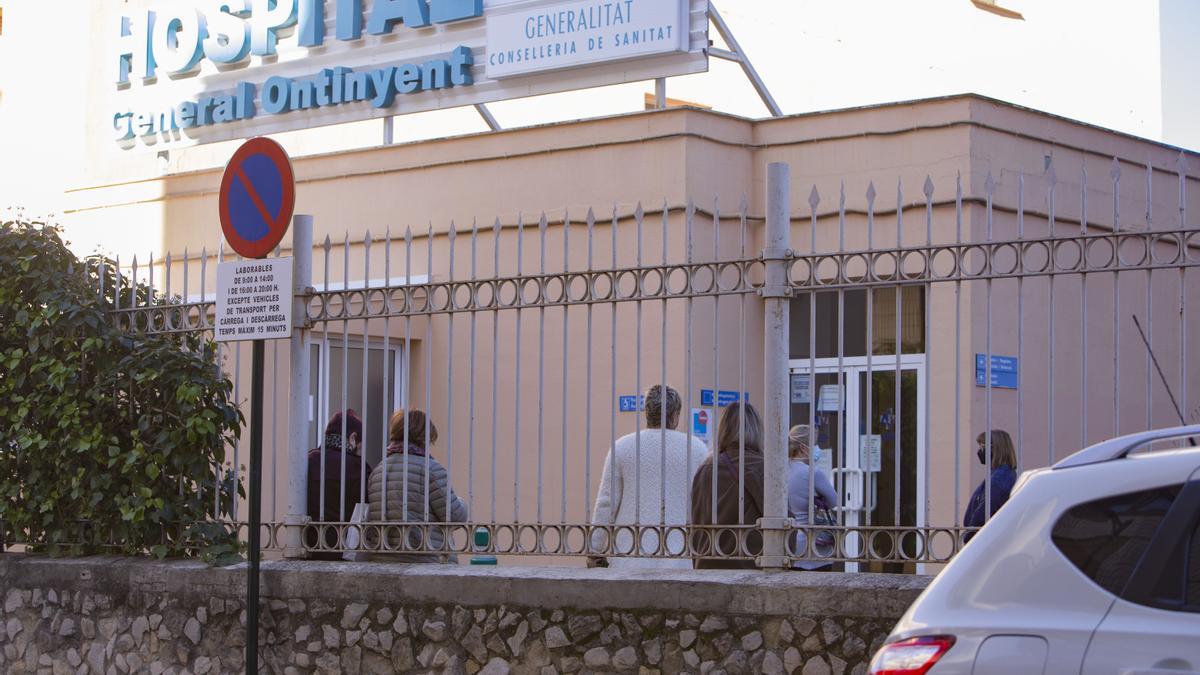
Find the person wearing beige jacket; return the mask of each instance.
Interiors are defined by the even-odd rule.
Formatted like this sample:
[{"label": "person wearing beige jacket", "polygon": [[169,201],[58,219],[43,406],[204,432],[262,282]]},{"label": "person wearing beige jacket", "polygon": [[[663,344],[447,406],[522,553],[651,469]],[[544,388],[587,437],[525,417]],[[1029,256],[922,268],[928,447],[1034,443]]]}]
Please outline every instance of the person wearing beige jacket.
[{"label": "person wearing beige jacket", "polygon": [[[688,502],[693,476],[709,452],[707,447],[698,439],[677,431],[681,410],[681,399],[677,391],[667,386],[665,398],[662,385],[653,385],[645,396],[645,416],[647,428],[618,439],[606,458],[592,516],[592,524],[606,526],[664,526],[681,528],[667,533],[666,543],[661,552],[659,532],[652,529],[641,532],[640,547],[634,548],[634,533],[627,529],[594,530],[591,538],[592,550],[595,554],[588,562],[592,565],[607,563],[610,567],[692,568],[692,561],[686,557],[661,557],[664,553],[678,556],[687,550],[683,528],[687,526],[689,514]],[[633,555],[606,555],[611,534],[615,534],[614,552]]]}]

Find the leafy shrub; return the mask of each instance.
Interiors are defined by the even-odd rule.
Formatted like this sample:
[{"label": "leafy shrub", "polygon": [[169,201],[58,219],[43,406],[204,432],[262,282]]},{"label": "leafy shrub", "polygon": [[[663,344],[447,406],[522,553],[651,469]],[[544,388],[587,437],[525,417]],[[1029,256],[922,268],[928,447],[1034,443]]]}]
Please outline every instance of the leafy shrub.
[{"label": "leafy shrub", "polygon": [[26,222],[0,222],[0,521],[4,521],[4,534],[55,555],[104,552],[130,554],[228,556],[237,552],[236,541],[214,518],[214,510],[244,493],[224,469],[226,445],[237,441],[243,417],[232,399],[232,385],[219,370],[215,345],[199,333],[145,335],[119,329],[108,312],[135,299],[142,307],[152,297],[149,287],[118,278],[111,263],[95,257],[81,262],[66,248],[57,229]]}]

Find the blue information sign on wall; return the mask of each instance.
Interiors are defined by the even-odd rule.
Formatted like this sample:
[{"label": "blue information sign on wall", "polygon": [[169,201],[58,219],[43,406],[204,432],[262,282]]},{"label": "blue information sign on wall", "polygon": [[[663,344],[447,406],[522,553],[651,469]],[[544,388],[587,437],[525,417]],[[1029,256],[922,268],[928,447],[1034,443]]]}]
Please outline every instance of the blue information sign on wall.
[{"label": "blue information sign on wall", "polygon": [[[725,407],[739,400],[739,396],[737,391],[733,391],[721,390],[717,397],[717,403],[718,407]],[[701,389],[701,405],[707,407],[713,406],[714,391],[707,389]],[[747,391],[743,395],[745,401],[749,402],[749,395]]]},{"label": "blue information sign on wall", "polygon": [[[991,384],[992,388],[1017,389],[1019,385],[1019,363],[1016,357],[993,355],[991,357]],[[976,354],[976,386],[981,387],[986,386],[987,378],[987,371],[986,356],[982,354]]]},{"label": "blue information sign on wall", "polygon": [[627,395],[619,396],[619,412],[639,412],[644,410],[645,400],[645,396]]}]

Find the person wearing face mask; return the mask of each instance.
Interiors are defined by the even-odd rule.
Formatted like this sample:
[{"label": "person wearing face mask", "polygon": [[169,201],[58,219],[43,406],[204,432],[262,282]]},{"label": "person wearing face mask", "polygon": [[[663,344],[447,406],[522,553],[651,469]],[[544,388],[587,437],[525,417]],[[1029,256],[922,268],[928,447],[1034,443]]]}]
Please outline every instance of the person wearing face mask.
[{"label": "person wearing face mask", "polygon": [[[790,461],[788,475],[788,503],[790,515],[797,526],[805,526],[815,521],[809,514],[816,510],[834,508],[839,502],[839,498],[829,478],[823,471],[813,466],[820,461],[821,449],[813,444],[810,450],[811,426],[807,425],[796,425],[789,430],[788,444]],[[795,568],[807,570],[826,570],[832,567],[831,563],[814,560],[802,560],[793,564]],[[805,533],[802,529],[796,533],[795,551],[801,555],[805,550],[807,542]],[[810,480],[813,500],[810,504]]]},{"label": "person wearing face mask", "polygon": [[[968,504],[963,523],[965,527],[980,527],[1006,503],[1017,477],[1017,459],[1013,441],[1006,431],[996,429],[990,432],[991,446],[991,466],[988,478],[981,482],[973,494]],[[976,438],[977,448],[976,456],[981,464],[987,465],[987,444],[988,434],[982,433]],[[974,531],[965,535],[964,542],[969,541],[974,535]],[[990,480],[990,495],[986,486]]]}]

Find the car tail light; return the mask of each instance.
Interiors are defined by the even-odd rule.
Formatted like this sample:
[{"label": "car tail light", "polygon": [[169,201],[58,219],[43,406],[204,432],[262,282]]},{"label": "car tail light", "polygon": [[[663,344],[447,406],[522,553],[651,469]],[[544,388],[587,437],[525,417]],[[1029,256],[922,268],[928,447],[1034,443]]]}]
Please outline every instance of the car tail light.
[{"label": "car tail light", "polygon": [[930,636],[928,637],[917,637],[885,645],[875,656],[871,663],[869,675],[925,675],[956,642],[954,636]]}]

